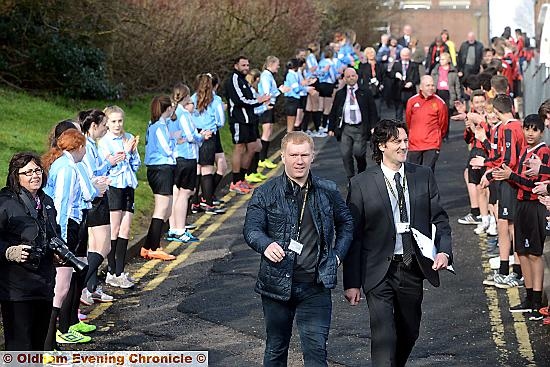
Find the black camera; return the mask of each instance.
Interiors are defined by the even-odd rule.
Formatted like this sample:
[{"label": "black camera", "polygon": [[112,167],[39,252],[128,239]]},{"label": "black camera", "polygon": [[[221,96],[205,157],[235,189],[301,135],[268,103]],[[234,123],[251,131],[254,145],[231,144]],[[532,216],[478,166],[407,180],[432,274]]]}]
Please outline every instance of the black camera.
[{"label": "black camera", "polygon": [[78,272],[82,272],[87,271],[88,265],[80,260],[72,253],[63,240],[57,237],[53,237],[50,241],[49,245],[50,249],[62,259],[64,263],[69,264],[75,270]]},{"label": "black camera", "polygon": [[27,250],[28,252],[28,256],[26,261],[20,264],[30,270],[35,271],[37,270],[40,264],[42,258],[45,254],[45,249],[41,247],[31,246],[31,248]]}]

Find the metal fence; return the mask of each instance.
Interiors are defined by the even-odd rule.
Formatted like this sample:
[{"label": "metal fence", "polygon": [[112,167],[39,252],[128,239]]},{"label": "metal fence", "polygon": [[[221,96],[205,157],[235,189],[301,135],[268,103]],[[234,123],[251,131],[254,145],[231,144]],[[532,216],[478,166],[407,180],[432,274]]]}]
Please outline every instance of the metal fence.
[{"label": "metal fence", "polygon": [[537,60],[533,59],[529,62],[524,64],[523,89],[524,92],[523,105],[524,116],[538,112],[538,109],[542,102],[550,98],[550,66],[545,64],[539,64]]}]

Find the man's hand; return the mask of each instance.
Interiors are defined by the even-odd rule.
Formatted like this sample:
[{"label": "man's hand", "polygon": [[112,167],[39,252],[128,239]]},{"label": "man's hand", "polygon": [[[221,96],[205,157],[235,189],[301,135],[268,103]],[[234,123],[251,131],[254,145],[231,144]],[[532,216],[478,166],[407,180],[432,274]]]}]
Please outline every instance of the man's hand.
[{"label": "man's hand", "polygon": [[266,249],[264,252],[264,256],[268,259],[273,262],[280,262],[285,256],[284,250],[282,248],[278,243],[274,242],[272,242]]},{"label": "man's hand", "polygon": [[535,176],[539,174],[540,168],[542,164],[540,157],[534,154],[523,164],[528,168],[525,172],[525,176]]},{"label": "man's hand", "polygon": [[344,291],[344,295],[348,302],[353,306],[359,304],[361,296],[361,293],[360,288],[349,288]]},{"label": "man's hand", "polygon": [[448,265],[448,260],[449,260],[446,254],[442,253],[438,253],[435,258],[434,263],[432,267],[433,270],[438,271],[444,269],[446,269]]},{"label": "man's hand", "polygon": [[501,181],[504,180],[508,180],[513,172],[511,168],[509,167],[504,163],[503,163],[500,168],[495,168],[492,173],[494,179]]},{"label": "man's hand", "polygon": [[464,75],[463,72],[459,71],[458,73],[458,77],[462,77]]},{"label": "man's hand", "polygon": [[335,131],[328,131],[328,135],[332,137],[333,136],[335,135],[334,132]]},{"label": "man's hand", "polygon": [[413,83],[412,85],[412,82],[408,81],[410,82],[405,83],[404,88],[408,88],[407,89],[412,87]]},{"label": "man's hand", "polygon": [[550,180],[546,180],[544,181],[535,183],[535,187],[532,190],[533,194],[546,196],[547,194],[548,196],[547,187],[547,186],[550,182]]},{"label": "man's hand", "polygon": [[[287,93],[291,90],[290,86],[281,85],[278,89],[283,93]],[[307,85],[307,79],[304,79],[304,82],[303,80],[302,85]]]},{"label": "man's hand", "polygon": [[485,160],[485,158],[481,156],[476,156],[470,160],[470,165],[475,168],[479,168],[483,167]]}]

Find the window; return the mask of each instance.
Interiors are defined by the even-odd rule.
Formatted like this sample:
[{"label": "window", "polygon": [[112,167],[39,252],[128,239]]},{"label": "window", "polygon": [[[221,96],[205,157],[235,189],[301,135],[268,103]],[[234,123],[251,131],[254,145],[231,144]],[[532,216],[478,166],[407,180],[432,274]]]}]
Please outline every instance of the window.
[{"label": "window", "polygon": [[431,0],[402,0],[400,4],[400,8],[403,9],[430,9],[431,5]]},{"label": "window", "polygon": [[440,0],[439,3],[440,7],[444,8],[459,9],[469,9],[471,1],[469,0]]}]

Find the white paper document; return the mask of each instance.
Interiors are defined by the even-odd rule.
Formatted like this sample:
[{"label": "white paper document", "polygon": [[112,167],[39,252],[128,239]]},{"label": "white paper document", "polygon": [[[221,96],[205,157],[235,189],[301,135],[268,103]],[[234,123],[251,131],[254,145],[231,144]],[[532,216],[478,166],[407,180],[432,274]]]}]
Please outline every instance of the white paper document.
[{"label": "white paper document", "polygon": [[[430,259],[434,262],[437,251],[435,246],[435,242],[436,226],[432,223],[432,231],[431,238],[429,238],[422,233],[416,229],[412,227],[410,228],[412,232],[414,238],[416,242],[420,249],[423,256]],[[454,274],[455,274],[454,267],[450,264],[446,269]]]}]

